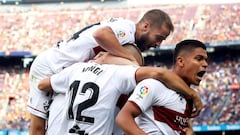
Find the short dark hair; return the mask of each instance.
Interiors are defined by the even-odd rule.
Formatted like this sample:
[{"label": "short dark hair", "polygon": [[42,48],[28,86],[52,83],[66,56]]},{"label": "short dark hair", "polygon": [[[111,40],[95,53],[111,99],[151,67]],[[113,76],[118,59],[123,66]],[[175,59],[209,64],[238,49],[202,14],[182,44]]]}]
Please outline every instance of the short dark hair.
[{"label": "short dark hair", "polygon": [[140,66],[144,65],[144,57],[143,57],[141,52],[139,48],[138,48],[136,44],[132,43],[127,43],[122,46],[128,51],[128,52],[132,54],[133,57],[134,55],[134,57]]},{"label": "short dark hair", "polygon": [[174,26],[171,19],[167,13],[159,9],[154,9],[147,11],[140,20],[139,22],[149,21],[152,24],[150,25],[154,25],[163,26],[161,25],[166,24],[170,31],[173,32],[174,30]]},{"label": "short dark hair", "polygon": [[174,51],[174,58],[173,56],[174,63],[176,62],[176,58],[178,57],[181,52],[186,50],[190,52],[191,51],[196,48],[201,48],[205,50],[206,50],[206,48],[205,44],[198,40],[192,39],[187,39],[185,40],[184,40],[178,43],[177,44]]}]

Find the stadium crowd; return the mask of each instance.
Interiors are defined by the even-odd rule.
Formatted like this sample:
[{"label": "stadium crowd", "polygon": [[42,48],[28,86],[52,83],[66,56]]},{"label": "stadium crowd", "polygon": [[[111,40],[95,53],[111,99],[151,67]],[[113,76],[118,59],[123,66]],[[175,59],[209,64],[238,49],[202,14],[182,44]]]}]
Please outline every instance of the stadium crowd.
[{"label": "stadium crowd", "polygon": [[198,5],[157,5],[133,7],[103,8],[96,8],[90,5],[86,9],[65,7],[66,8],[49,8],[45,6],[37,6],[33,5],[27,8],[26,7],[18,8],[19,7],[8,8],[0,10],[0,17],[1,21],[0,32],[1,39],[0,40],[0,50],[6,52],[6,54],[12,51],[29,51],[35,55],[51,46],[62,39],[68,39],[72,34],[85,26],[110,17],[121,17],[136,21],[144,12],[150,8],[159,8],[169,13],[173,21],[175,28],[174,32],[164,43],[165,45],[174,44],[181,40],[188,37],[192,37],[207,42],[219,42],[240,40],[240,6],[239,2],[234,4],[220,4]]},{"label": "stadium crowd", "polygon": [[15,129],[21,130],[25,130],[29,129],[29,115],[26,110],[26,104],[28,97],[29,90],[28,81],[28,71],[19,68],[5,67],[0,67],[0,119],[0,130],[6,129],[10,130],[10,129],[14,130]]},{"label": "stadium crowd", "polygon": [[194,122],[195,125],[203,124],[204,125],[221,124],[234,123],[232,124],[240,123],[240,114],[238,113],[240,110],[240,91],[239,93],[240,87],[240,58],[236,58],[238,59],[230,60],[226,60],[220,63],[212,62],[208,69],[209,70],[202,81],[200,87],[196,88],[200,93],[205,106],[203,111],[201,112],[200,116],[195,119]]},{"label": "stadium crowd", "polygon": [[[75,32],[87,25],[110,17],[124,17],[136,21],[142,13],[146,11],[148,7],[111,8],[96,8],[88,7],[87,10],[66,8],[62,9],[46,9],[33,6],[30,9],[26,8],[20,10],[15,8],[3,10],[0,10],[0,18],[2,21],[0,28],[0,50],[7,53],[14,51],[29,51],[35,55],[48,48],[61,39],[67,39]],[[169,13],[175,25],[175,32],[163,43],[166,45],[171,45],[187,37],[192,37],[207,42],[223,42],[240,40],[240,4],[212,4],[210,5],[165,5],[151,6],[151,8],[160,8]],[[194,125],[205,124],[240,123],[240,94],[240,90],[239,86],[240,82],[240,58],[236,58],[238,59],[222,61],[218,63],[211,61],[208,71],[200,85],[199,90],[205,105],[204,109],[200,115],[194,121]],[[28,72],[24,69],[16,68],[0,67],[0,129],[15,129],[24,130],[29,128],[29,117],[26,108],[26,104],[29,90],[28,81]]]}]

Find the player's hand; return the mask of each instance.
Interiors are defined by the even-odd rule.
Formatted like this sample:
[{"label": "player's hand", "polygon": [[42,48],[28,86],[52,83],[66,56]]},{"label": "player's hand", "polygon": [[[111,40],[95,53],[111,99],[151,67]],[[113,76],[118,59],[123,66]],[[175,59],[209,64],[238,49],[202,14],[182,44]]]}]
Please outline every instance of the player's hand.
[{"label": "player's hand", "polygon": [[195,108],[193,112],[192,113],[191,117],[195,117],[198,116],[203,108],[203,104],[199,95],[197,92],[195,92],[192,97],[193,103]]},{"label": "player's hand", "polygon": [[183,129],[183,130],[185,133],[185,135],[195,135],[195,134],[192,128],[188,127],[186,128]]},{"label": "player's hand", "polygon": [[185,135],[195,135],[195,134],[192,127],[192,120],[190,118],[188,122],[188,127],[183,129],[183,130],[185,133]]}]

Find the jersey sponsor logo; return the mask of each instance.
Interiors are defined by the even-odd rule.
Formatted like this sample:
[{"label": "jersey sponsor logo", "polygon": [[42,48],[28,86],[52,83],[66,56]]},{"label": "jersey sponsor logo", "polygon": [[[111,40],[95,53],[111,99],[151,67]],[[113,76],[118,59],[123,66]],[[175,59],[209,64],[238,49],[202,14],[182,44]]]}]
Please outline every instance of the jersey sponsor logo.
[{"label": "jersey sponsor logo", "polygon": [[190,116],[190,110],[187,110],[183,113],[181,113],[177,111],[161,106],[154,106],[152,107],[154,118],[154,120],[168,124],[170,127],[180,133],[180,135],[183,135],[184,133],[183,128],[188,127],[188,123]]},{"label": "jersey sponsor logo", "polygon": [[117,33],[117,37],[120,38],[124,38],[126,35],[126,33],[122,31],[118,31]]},{"label": "jersey sponsor logo", "polygon": [[179,115],[176,115],[175,119],[174,120],[175,123],[178,123],[180,128],[183,128],[188,126],[188,124],[189,118],[187,117],[183,117]]},{"label": "jersey sponsor logo", "polygon": [[139,91],[140,93],[141,98],[142,97],[148,94],[149,90],[150,89],[146,86],[142,86]]}]

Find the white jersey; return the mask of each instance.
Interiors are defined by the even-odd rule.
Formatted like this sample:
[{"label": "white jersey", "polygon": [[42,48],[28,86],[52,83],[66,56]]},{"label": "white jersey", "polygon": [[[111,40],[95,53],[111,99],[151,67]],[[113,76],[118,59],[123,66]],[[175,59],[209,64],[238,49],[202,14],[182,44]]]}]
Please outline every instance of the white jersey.
[{"label": "white jersey", "polygon": [[61,117],[61,121],[53,128],[49,129],[48,133],[52,135],[56,134],[57,135],[64,134],[75,135],[79,134],[84,135],[111,135],[113,131],[115,106],[118,99],[121,94],[128,94],[136,87],[135,73],[138,67],[131,66],[109,65],[102,65],[94,63],[77,63],[65,69],[61,72],[52,76],[50,80],[52,87],[56,93],[66,93],[65,99],[61,106],[64,106],[64,109],[58,117]]},{"label": "white jersey", "polygon": [[142,113],[138,118],[138,124],[141,129],[150,135],[182,135],[183,133],[182,129],[188,126],[188,121],[190,117],[192,109],[192,101],[186,98],[165,86],[161,82],[154,79],[147,79],[140,82],[135,89],[133,93],[128,100],[131,102],[133,102],[141,109]]},{"label": "white jersey", "polygon": [[47,96],[45,92],[41,92],[37,87],[38,83],[40,80],[58,72],[74,63],[79,62],[83,62],[88,60],[94,57],[101,49],[93,37],[93,33],[98,29],[102,27],[107,26],[111,27],[116,36],[118,40],[122,45],[128,43],[134,43],[135,41],[134,35],[136,30],[136,26],[135,26],[134,22],[120,18],[112,18],[107,20],[106,20],[96,24],[91,25],[78,32],[74,34],[72,38],[67,41],[63,41],[59,42],[51,48],[37,56],[32,65],[30,71],[30,90],[29,99],[27,105],[27,110],[31,113],[45,119],[47,118],[48,101],[50,100],[50,96]]},{"label": "white jersey", "polygon": [[119,18],[111,18],[111,19],[101,22],[102,23],[92,25],[88,28],[83,31],[79,34],[75,34],[76,37],[73,36],[73,38],[67,41],[63,41],[59,43],[54,47],[51,50],[55,52],[48,55],[48,59],[49,64],[54,66],[51,67],[54,73],[56,73],[68,66],[73,64],[73,63],[86,61],[92,58],[96,55],[97,47],[99,46],[98,44],[92,35],[98,29],[102,27],[107,26],[111,27],[111,28],[115,34],[118,40],[122,45],[128,43],[134,43],[135,41],[134,35],[136,30],[135,24],[133,22]]}]

